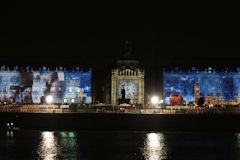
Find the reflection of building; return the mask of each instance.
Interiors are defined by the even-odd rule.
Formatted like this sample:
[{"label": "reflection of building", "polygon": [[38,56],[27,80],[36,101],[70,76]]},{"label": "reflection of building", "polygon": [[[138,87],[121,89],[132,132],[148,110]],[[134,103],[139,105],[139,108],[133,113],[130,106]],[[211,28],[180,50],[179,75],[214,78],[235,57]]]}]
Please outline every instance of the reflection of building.
[{"label": "reflection of building", "polygon": [[135,104],[144,104],[144,72],[139,66],[139,61],[133,59],[130,48],[128,47],[129,43],[126,43],[126,51],[123,59],[117,61],[117,66],[112,70],[111,81],[111,103],[113,104],[117,104],[118,102],[122,97],[122,92],[121,92],[124,85],[125,93],[125,98],[130,100],[130,103]]}]

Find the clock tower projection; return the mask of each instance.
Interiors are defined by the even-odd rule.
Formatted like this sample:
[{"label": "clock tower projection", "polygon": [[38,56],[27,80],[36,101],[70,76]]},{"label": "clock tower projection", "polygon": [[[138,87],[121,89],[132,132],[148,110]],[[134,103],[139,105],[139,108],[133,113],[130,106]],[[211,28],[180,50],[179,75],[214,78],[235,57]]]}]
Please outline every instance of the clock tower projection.
[{"label": "clock tower projection", "polygon": [[129,41],[126,41],[125,52],[124,56],[121,59],[117,60],[116,65],[112,70],[111,81],[111,103],[114,104],[128,103],[131,104],[144,104],[144,70],[140,67],[139,62],[138,60],[135,60],[131,53],[131,45]]}]

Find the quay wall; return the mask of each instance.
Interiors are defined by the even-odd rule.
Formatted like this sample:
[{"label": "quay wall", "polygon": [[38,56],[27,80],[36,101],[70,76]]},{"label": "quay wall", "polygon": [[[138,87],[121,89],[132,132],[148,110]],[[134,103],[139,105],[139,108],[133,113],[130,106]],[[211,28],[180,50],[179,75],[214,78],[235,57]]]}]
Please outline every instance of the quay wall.
[{"label": "quay wall", "polygon": [[23,130],[105,130],[148,131],[205,131],[240,132],[240,114],[137,114],[115,113],[34,113],[0,112],[0,129],[6,129],[6,123],[13,123],[13,127],[19,128]]}]

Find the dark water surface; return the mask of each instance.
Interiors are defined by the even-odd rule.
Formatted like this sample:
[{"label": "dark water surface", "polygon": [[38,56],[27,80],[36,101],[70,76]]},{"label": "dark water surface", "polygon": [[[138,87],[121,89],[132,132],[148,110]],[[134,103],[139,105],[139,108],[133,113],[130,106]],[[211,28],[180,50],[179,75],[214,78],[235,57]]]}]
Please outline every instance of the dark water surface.
[{"label": "dark water surface", "polygon": [[143,159],[150,160],[168,159],[173,160],[191,160],[195,159],[199,160],[206,159],[216,159],[220,160],[233,159],[240,159],[240,134],[228,133],[188,133],[166,132],[145,132],[105,131],[71,131],[9,131],[0,132],[0,160],[17,160],[34,159],[53,160],[58,159],[75,160],[79,159],[83,160],[98,159],[108,159],[117,160],[122,159],[135,160],[139,160]]}]

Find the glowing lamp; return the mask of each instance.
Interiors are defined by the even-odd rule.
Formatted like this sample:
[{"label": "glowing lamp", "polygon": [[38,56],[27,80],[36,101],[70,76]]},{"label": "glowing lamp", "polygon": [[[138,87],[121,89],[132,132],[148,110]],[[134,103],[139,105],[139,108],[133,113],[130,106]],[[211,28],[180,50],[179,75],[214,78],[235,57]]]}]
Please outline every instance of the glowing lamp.
[{"label": "glowing lamp", "polygon": [[53,101],[53,96],[49,95],[46,97],[46,103],[51,104]]},{"label": "glowing lamp", "polygon": [[159,102],[159,97],[155,96],[151,97],[151,102],[154,106],[155,105]]}]

